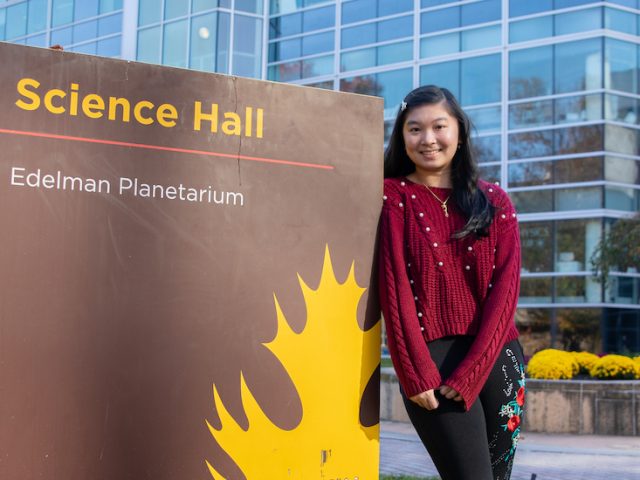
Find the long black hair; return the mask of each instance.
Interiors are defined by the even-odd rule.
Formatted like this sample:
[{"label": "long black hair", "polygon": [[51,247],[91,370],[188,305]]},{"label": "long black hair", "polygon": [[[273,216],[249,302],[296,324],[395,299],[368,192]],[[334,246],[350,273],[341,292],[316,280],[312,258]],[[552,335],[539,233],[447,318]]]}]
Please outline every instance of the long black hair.
[{"label": "long black hair", "polygon": [[459,141],[460,147],[456,152],[453,158],[451,168],[452,194],[457,205],[462,211],[467,219],[464,228],[452,236],[456,238],[462,238],[472,233],[481,236],[487,236],[489,227],[493,221],[495,210],[482,190],[478,186],[478,169],[472,148],[470,134],[472,125],[468,117],[451,92],[447,89],[431,85],[416,88],[406,96],[398,112],[391,136],[384,154],[384,178],[406,176],[415,171],[415,166],[406,153],[403,132],[405,120],[409,111],[419,106],[443,103],[451,115],[457,119],[459,127]]}]

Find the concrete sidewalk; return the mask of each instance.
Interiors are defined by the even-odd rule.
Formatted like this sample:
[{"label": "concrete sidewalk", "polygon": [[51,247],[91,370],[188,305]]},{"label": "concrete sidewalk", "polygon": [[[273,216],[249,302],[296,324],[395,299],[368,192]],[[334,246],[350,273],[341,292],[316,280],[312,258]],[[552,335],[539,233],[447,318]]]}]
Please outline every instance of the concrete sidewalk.
[{"label": "concrete sidewalk", "polygon": [[[543,434],[523,432],[515,458],[512,480],[531,480],[532,474],[536,474],[536,480],[640,480],[640,437],[621,437],[586,435]],[[437,472],[423,446],[410,424],[395,422],[381,422],[380,473],[395,475],[435,476]]]}]

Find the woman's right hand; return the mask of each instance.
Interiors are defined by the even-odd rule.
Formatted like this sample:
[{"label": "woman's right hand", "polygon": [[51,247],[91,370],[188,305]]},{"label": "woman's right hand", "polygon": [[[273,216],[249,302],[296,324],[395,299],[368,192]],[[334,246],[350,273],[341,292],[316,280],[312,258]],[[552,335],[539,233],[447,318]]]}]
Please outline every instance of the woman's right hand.
[{"label": "woman's right hand", "polygon": [[433,410],[437,408],[439,404],[435,396],[434,389],[432,389],[427,391],[417,394],[411,397],[410,396],[410,400],[422,407],[428,410]]}]

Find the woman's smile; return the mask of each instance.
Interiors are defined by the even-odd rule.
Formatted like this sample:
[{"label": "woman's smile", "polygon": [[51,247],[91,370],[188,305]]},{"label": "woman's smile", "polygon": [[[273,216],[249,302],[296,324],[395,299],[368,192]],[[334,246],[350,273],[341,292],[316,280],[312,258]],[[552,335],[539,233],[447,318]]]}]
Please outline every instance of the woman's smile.
[{"label": "woman's smile", "polygon": [[422,176],[436,173],[441,174],[450,171],[451,164],[458,147],[459,139],[459,128],[457,119],[450,114],[444,103],[422,105],[413,109],[407,115],[403,130],[403,137],[407,155],[415,165],[417,175]]}]

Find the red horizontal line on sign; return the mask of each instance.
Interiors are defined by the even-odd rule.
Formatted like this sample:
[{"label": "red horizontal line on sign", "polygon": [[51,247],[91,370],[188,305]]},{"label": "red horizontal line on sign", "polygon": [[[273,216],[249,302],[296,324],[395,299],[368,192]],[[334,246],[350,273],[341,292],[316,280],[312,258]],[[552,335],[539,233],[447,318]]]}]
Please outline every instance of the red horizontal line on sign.
[{"label": "red horizontal line on sign", "polygon": [[237,159],[265,163],[287,165],[299,167],[320,169],[327,170],[334,170],[334,166],[284,160],[225,153],[180,148],[146,144],[135,143],[110,140],[62,135],[49,133],[4,129],[0,128],[0,133],[38,137],[80,142],[101,144],[155,150],[210,156]]}]

